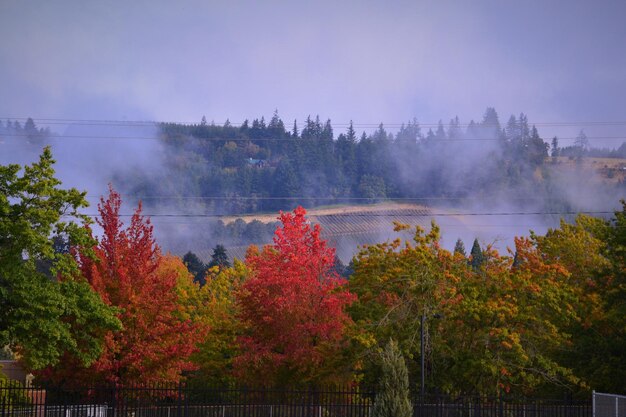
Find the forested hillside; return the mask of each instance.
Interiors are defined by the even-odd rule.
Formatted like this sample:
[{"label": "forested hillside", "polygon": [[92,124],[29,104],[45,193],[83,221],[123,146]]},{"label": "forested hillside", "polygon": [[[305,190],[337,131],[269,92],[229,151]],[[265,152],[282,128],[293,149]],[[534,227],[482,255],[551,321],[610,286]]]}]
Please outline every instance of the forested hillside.
[{"label": "forested hillside", "polygon": [[[351,123],[339,131],[332,126],[331,122],[309,117],[301,126],[296,122],[288,128],[276,112],[268,123],[263,117],[234,127],[228,122],[221,126],[203,121],[197,125],[161,124],[161,130],[166,166],[161,178],[137,178],[129,184],[134,196],[172,195],[202,197],[201,203],[208,212],[222,214],[245,213],[294,208],[298,203],[308,207],[347,202],[372,202],[382,199],[423,199],[431,201],[445,199],[448,203],[461,205],[465,199],[491,197],[533,199],[522,203],[550,210],[575,210],[585,205],[570,198],[560,186],[558,174],[548,156],[577,154],[582,157],[591,153],[588,141],[561,149],[556,138],[548,144],[524,114],[512,116],[503,126],[495,109],[487,108],[482,121],[463,124],[456,118],[435,128],[422,129],[416,119],[404,124],[392,135],[382,123],[371,133],[358,133]],[[623,147],[610,154],[619,157]]]}]

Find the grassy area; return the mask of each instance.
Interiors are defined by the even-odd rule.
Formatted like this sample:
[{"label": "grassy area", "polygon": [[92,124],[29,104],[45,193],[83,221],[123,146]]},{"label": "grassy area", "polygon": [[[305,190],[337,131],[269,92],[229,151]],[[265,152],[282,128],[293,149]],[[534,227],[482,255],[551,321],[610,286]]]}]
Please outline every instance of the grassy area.
[{"label": "grassy area", "polygon": [[555,164],[552,158],[547,159],[547,163],[559,169],[570,170],[580,169],[596,173],[602,180],[610,182],[618,182],[626,180],[626,159],[614,158],[605,158],[585,157],[580,160],[575,158],[563,157],[557,157]]},{"label": "grassy area", "polygon": [[[308,216],[313,218],[321,216],[327,216],[345,214],[354,214],[366,212],[376,212],[394,210],[410,210],[425,209],[425,207],[417,204],[388,201],[374,204],[361,204],[349,205],[345,204],[339,205],[330,205],[307,209]],[[237,219],[241,219],[247,223],[256,220],[266,223],[277,221],[278,213],[258,213],[246,215],[236,215],[221,218],[225,224],[231,223]]]}]

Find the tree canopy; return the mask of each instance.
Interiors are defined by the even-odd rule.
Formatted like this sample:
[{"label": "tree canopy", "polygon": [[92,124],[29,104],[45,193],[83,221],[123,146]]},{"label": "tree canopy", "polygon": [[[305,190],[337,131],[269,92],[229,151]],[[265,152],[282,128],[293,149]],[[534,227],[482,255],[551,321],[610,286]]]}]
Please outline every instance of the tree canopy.
[{"label": "tree canopy", "polygon": [[[102,352],[104,332],[118,328],[120,323],[115,317],[115,309],[106,306],[80,275],[76,264],[70,254],[55,251],[55,236],[69,241],[72,246],[90,246],[90,237],[79,223],[62,221],[69,217],[85,222],[85,217],[79,214],[79,209],[87,206],[84,193],[74,189],[65,190],[60,187],[61,183],[54,175],[52,154],[49,148],[45,148],[37,163],[23,167],[16,165],[0,166],[0,306],[0,346],[10,345],[20,356],[28,368],[35,369],[57,364],[62,356],[69,351],[81,364],[88,365],[97,359]],[[37,269],[37,262],[45,261],[53,275],[53,280]]]},{"label": "tree canopy", "polygon": [[241,354],[235,359],[235,368],[241,377],[259,383],[282,386],[291,383],[305,383],[318,384],[336,379],[341,350],[345,342],[345,331],[351,321],[345,309],[355,299],[344,286],[344,281],[333,272],[334,260],[334,250],[321,240],[319,226],[310,226],[305,217],[306,211],[300,206],[291,213],[281,213],[279,218],[282,224],[276,231],[273,245],[264,247],[261,251],[250,250],[246,258],[246,263],[251,272],[238,294],[239,314],[246,329],[239,339]]}]

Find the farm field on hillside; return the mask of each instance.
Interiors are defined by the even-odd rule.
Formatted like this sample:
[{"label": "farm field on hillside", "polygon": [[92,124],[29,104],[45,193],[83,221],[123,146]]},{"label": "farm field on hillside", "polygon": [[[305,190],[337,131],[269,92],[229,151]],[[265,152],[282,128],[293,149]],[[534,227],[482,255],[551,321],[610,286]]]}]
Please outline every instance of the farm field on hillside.
[{"label": "farm field on hillside", "polygon": [[[626,159],[614,158],[607,158],[585,157],[578,161],[574,158],[566,157],[558,157],[555,164],[550,165],[560,170],[561,169],[568,172],[579,169],[593,171],[598,174],[602,180],[613,183],[624,181],[626,178]],[[546,162],[549,166],[552,160],[550,157]]]},{"label": "farm field on hillside", "polygon": [[[323,239],[327,240],[329,245],[336,248],[338,257],[346,264],[361,246],[374,244],[399,237],[410,239],[412,232],[394,233],[394,222],[410,225],[413,229],[417,225],[428,230],[433,219],[443,228],[452,230],[455,234],[447,237],[451,242],[462,235],[474,239],[474,232],[471,222],[462,215],[456,215],[457,210],[428,207],[422,205],[392,202],[387,202],[371,205],[353,205],[309,210],[307,214],[310,221],[321,226]],[[276,221],[276,215],[251,215],[224,219],[231,222],[239,218],[246,222],[257,220],[266,223]],[[231,258],[244,259],[248,245],[227,247],[228,253]],[[268,242],[254,242],[259,245],[272,243]]]}]

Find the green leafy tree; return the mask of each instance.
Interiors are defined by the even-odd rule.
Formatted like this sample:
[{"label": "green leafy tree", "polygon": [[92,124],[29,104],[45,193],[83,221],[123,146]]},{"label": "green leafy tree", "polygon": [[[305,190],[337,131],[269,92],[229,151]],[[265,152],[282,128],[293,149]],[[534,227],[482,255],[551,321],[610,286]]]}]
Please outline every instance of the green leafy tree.
[{"label": "green leafy tree", "polygon": [[9,379],[2,371],[2,365],[0,365],[0,404],[2,404],[2,409],[3,413],[11,414],[12,409],[17,408],[22,410],[26,407],[30,407],[32,403],[31,399],[26,394],[27,390],[23,389],[23,385],[18,381]]},{"label": "green leafy tree", "polygon": [[[572,341],[567,329],[577,318],[574,306],[576,299],[568,280],[569,275],[562,265],[547,263],[528,239],[516,239],[519,266],[513,267],[511,257],[501,256],[490,247],[485,252],[482,265],[478,271],[463,258],[440,247],[438,229],[435,224],[427,235],[417,226],[413,242],[392,241],[364,248],[355,258],[355,271],[349,282],[350,290],[358,295],[358,301],[349,309],[358,327],[354,341],[362,347],[357,356],[362,358],[363,380],[371,382],[380,378],[373,353],[390,337],[398,340],[398,346],[408,360],[409,375],[415,380],[420,377],[418,358],[420,335],[420,316],[439,314],[443,319],[426,321],[425,333],[426,385],[451,394],[476,394],[495,395],[503,392],[532,393],[545,386],[584,386],[569,368],[558,362],[557,352]],[[405,230],[407,226],[397,225],[397,231]]]},{"label": "green leafy tree", "polygon": [[[97,359],[102,351],[104,332],[120,328],[120,324],[115,315],[115,310],[105,305],[80,274],[76,264],[71,255],[54,249],[54,236],[63,236],[73,245],[89,247],[92,241],[84,228],[72,222],[61,222],[62,217],[67,216],[86,221],[85,217],[79,214],[78,210],[86,206],[85,193],[72,189],[66,190],[59,188],[61,183],[54,175],[52,154],[49,148],[45,148],[38,162],[23,168],[17,165],[0,166],[0,305],[0,346],[8,345],[18,353],[28,368],[37,369],[56,364],[66,352],[72,353],[83,364],[88,365]],[[55,279],[51,279],[37,269],[38,262],[45,262]]]},{"label": "green leafy tree", "polygon": [[365,175],[361,177],[358,188],[358,192],[360,197],[367,198],[373,202],[380,198],[386,198],[386,188],[384,179],[380,177],[371,175]]},{"label": "green leafy tree", "polygon": [[395,341],[390,340],[381,355],[382,376],[379,385],[373,409],[373,417],[410,417],[413,415],[411,402],[409,398],[409,381],[407,368],[402,353]]},{"label": "green leafy tree", "polygon": [[607,289],[606,298],[608,336],[605,340],[610,340],[607,359],[607,380],[612,382],[611,386],[607,385],[606,389],[626,395],[626,388],[623,383],[626,379],[626,201],[622,199],[622,210],[616,212],[608,234],[608,243],[609,247],[608,256],[612,266],[607,277],[611,285]]},{"label": "green leafy tree", "polygon": [[236,379],[233,374],[233,360],[239,353],[237,338],[242,334],[243,326],[237,316],[239,311],[235,296],[249,275],[250,271],[244,263],[235,259],[233,267],[221,268],[211,268],[208,272],[209,278],[206,285],[200,288],[192,288],[188,291],[185,303],[188,307],[191,317],[205,325],[209,330],[198,346],[198,351],[193,354],[191,359],[199,368],[188,375],[190,382],[201,386],[234,383]]},{"label": "green leafy tree", "polygon": [[[421,227],[416,227],[412,242],[403,242],[399,239],[363,248],[353,261],[354,271],[349,281],[350,291],[358,295],[357,301],[349,310],[359,330],[355,338],[355,342],[361,350],[359,356],[363,358],[360,366],[364,369],[364,378],[369,383],[373,383],[380,378],[377,352],[391,337],[396,340],[405,357],[409,360],[409,371],[413,379],[418,378],[419,372],[418,356],[420,339],[420,318],[422,314],[445,313],[440,307],[444,300],[455,297],[454,286],[449,280],[453,275],[446,272],[446,265],[450,264],[449,258],[439,244],[439,228],[435,224],[427,234]],[[396,231],[406,231],[409,226],[397,224]],[[468,262],[464,259],[458,264],[466,266]]]},{"label": "green leafy tree", "polygon": [[577,300],[573,305],[580,320],[570,324],[566,330],[573,335],[571,344],[566,346],[558,352],[558,360],[573,370],[590,387],[607,392],[625,393],[622,381],[626,380],[626,369],[624,355],[626,347],[626,321],[624,271],[626,247],[626,214],[624,210],[615,213],[615,218],[611,222],[585,215],[579,215],[572,224],[562,221],[559,228],[551,229],[543,236],[533,236],[534,242],[546,260],[551,263],[558,263],[564,266],[569,273],[569,282]]}]

